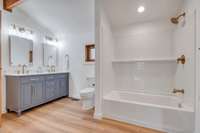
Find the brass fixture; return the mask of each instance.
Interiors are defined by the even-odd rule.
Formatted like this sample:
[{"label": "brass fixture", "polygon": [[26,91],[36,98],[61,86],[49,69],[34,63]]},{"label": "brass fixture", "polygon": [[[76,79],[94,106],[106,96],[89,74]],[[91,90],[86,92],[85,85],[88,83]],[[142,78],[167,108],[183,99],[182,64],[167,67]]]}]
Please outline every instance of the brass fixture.
[{"label": "brass fixture", "polygon": [[185,17],[186,15],[185,11],[184,13],[183,13],[176,17],[172,17],[171,20],[172,23],[174,24],[178,24],[179,22],[179,18],[181,17]]},{"label": "brass fixture", "polygon": [[184,89],[175,89],[174,87],[173,92],[174,94],[179,93],[185,94],[183,93],[185,93]]},{"label": "brass fixture", "polygon": [[178,65],[181,61],[181,64],[185,64],[186,60],[185,55],[183,55],[177,59],[177,60]]}]

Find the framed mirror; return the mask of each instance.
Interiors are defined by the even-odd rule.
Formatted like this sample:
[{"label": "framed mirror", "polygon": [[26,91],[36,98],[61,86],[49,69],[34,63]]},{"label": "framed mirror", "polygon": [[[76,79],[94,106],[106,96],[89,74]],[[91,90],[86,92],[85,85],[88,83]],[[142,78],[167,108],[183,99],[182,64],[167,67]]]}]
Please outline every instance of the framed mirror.
[{"label": "framed mirror", "polygon": [[57,64],[57,47],[53,45],[48,44],[44,44],[44,66],[56,66]]},{"label": "framed mirror", "polygon": [[32,65],[33,63],[33,41],[31,40],[16,36],[9,36],[9,45],[10,63],[12,66],[25,65]]}]

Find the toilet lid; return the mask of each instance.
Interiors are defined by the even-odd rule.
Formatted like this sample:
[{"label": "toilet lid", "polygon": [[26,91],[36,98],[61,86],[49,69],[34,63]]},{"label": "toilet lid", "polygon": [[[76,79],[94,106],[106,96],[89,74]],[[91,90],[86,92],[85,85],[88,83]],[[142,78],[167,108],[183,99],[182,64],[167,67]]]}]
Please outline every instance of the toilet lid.
[{"label": "toilet lid", "polygon": [[81,93],[93,93],[95,89],[93,88],[86,88],[82,90],[81,89]]}]

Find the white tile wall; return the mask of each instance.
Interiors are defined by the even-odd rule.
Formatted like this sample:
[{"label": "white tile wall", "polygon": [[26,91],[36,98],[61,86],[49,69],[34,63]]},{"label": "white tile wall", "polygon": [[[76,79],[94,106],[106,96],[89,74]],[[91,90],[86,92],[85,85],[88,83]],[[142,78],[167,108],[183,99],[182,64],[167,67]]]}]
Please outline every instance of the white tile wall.
[{"label": "white tile wall", "polygon": [[[173,57],[173,35],[174,25],[172,25],[166,20],[159,20],[161,21],[156,21],[145,23],[133,25],[120,29],[115,30],[114,34],[115,40],[115,59],[121,59],[154,58],[168,58]],[[157,94],[169,94],[174,86],[174,75],[176,68],[176,62],[138,62],[136,63],[127,63],[119,64],[121,63],[113,64],[113,68],[115,72],[115,89],[123,91],[135,91],[152,93]]]},{"label": "white tile wall", "polygon": [[148,58],[171,57],[173,53],[173,43],[172,45],[173,37],[173,30],[174,26],[169,23],[168,20],[162,20],[158,21],[154,21],[146,23],[132,25],[122,29],[115,30],[114,34],[115,38],[115,56],[117,59],[121,59],[142,58]]},{"label": "white tile wall", "polygon": [[123,91],[139,91],[151,93],[156,94],[171,94],[173,88],[181,89],[185,89],[185,97],[184,95],[185,102],[194,103],[194,89],[195,79],[194,75],[195,70],[194,65],[195,60],[194,55],[195,50],[194,29],[194,12],[190,11],[189,13],[188,11],[184,27],[181,22],[178,26],[173,25],[167,20],[154,21],[141,24],[136,24],[126,27],[122,29],[115,29],[114,32],[115,45],[114,46],[114,55],[116,60],[122,60],[142,58],[179,58],[183,53],[186,57],[186,65],[177,65],[176,62],[156,62],[124,63],[113,63],[113,68],[115,72],[115,79],[114,81],[115,89]]},{"label": "white tile wall", "polygon": [[129,91],[146,92],[154,94],[169,94],[169,91],[171,91],[174,85],[174,81],[173,79],[176,67],[176,63],[174,62],[168,63],[170,62],[164,63],[166,62],[151,62],[153,63],[147,62],[149,63],[144,62],[140,62],[138,63],[118,64],[114,64],[113,69],[114,67],[115,73],[115,87],[117,90],[124,91]]}]

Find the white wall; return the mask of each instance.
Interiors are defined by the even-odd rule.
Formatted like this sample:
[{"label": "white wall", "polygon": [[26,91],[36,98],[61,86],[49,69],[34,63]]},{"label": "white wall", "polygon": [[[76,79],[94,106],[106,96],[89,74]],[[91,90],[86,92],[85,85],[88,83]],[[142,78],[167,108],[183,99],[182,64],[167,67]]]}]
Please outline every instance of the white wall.
[{"label": "white wall", "polygon": [[109,21],[105,13],[102,12],[101,29],[101,46],[102,54],[101,52],[102,63],[101,61],[102,69],[101,73],[102,75],[102,83],[103,93],[104,95],[108,93],[112,90],[114,86],[113,81],[114,75],[112,66],[112,62],[111,62],[113,58],[114,52],[113,46],[114,48],[114,40],[113,35],[111,30]]},{"label": "white wall", "polygon": [[[147,22],[129,25],[119,29],[114,29],[114,38],[116,42],[114,46],[115,52],[115,59],[120,60],[138,59],[153,58],[175,58],[173,52],[173,37],[174,25],[171,24],[169,20],[156,20]],[[156,94],[162,94],[169,95],[172,90],[174,85],[173,83],[174,73],[176,69],[176,62],[138,62],[137,63],[127,64],[114,64],[113,69],[114,67],[115,73],[115,90],[134,92],[132,91],[146,92]]]},{"label": "white wall", "polygon": [[[46,35],[51,35],[53,34],[46,29],[42,27],[28,16],[22,11],[18,9],[17,9],[12,12],[12,13],[4,11],[2,13],[2,54],[1,52],[2,56],[3,74],[4,74],[10,71],[14,71],[16,69],[12,67],[11,67],[9,63],[9,42],[8,30],[11,24],[15,24],[20,26],[29,28],[34,31],[35,38],[34,42],[33,53],[33,67],[30,68],[33,69],[33,70],[40,66],[43,66],[43,50],[42,45],[43,37]],[[5,110],[6,96],[5,98],[6,92],[5,80],[4,78],[3,87],[3,93],[2,91],[3,97],[3,103],[2,108],[3,106],[3,112],[5,112]]]},{"label": "white wall", "polygon": [[60,69],[64,71],[66,67],[65,60],[64,58],[67,53],[69,55],[70,69],[70,90],[69,92],[71,97],[75,98],[80,99],[80,91],[85,88],[87,87],[87,77],[94,77],[95,79],[95,64],[91,64],[85,63],[85,45],[88,44],[94,44],[94,34],[92,31],[91,33],[79,34],[72,34],[69,36],[64,37],[66,38],[66,39],[61,49],[60,50],[59,61],[59,65]]},{"label": "white wall", "polygon": [[109,20],[106,15],[101,5],[102,4],[100,1],[96,1],[96,36],[95,40],[97,45],[96,49],[97,53],[97,57],[96,55],[97,60],[96,73],[97,79],[96,84],[97,82],[96,90],[96,94],[95,117],[101,117],[102,113],[102,106],[103,94],[107,94],[108,93],[113,89],[114,83],[114,75],[112,67],[112,61],[114,53],[113,49],[114,45],[114,40],[112,32],[111,27]]}]

